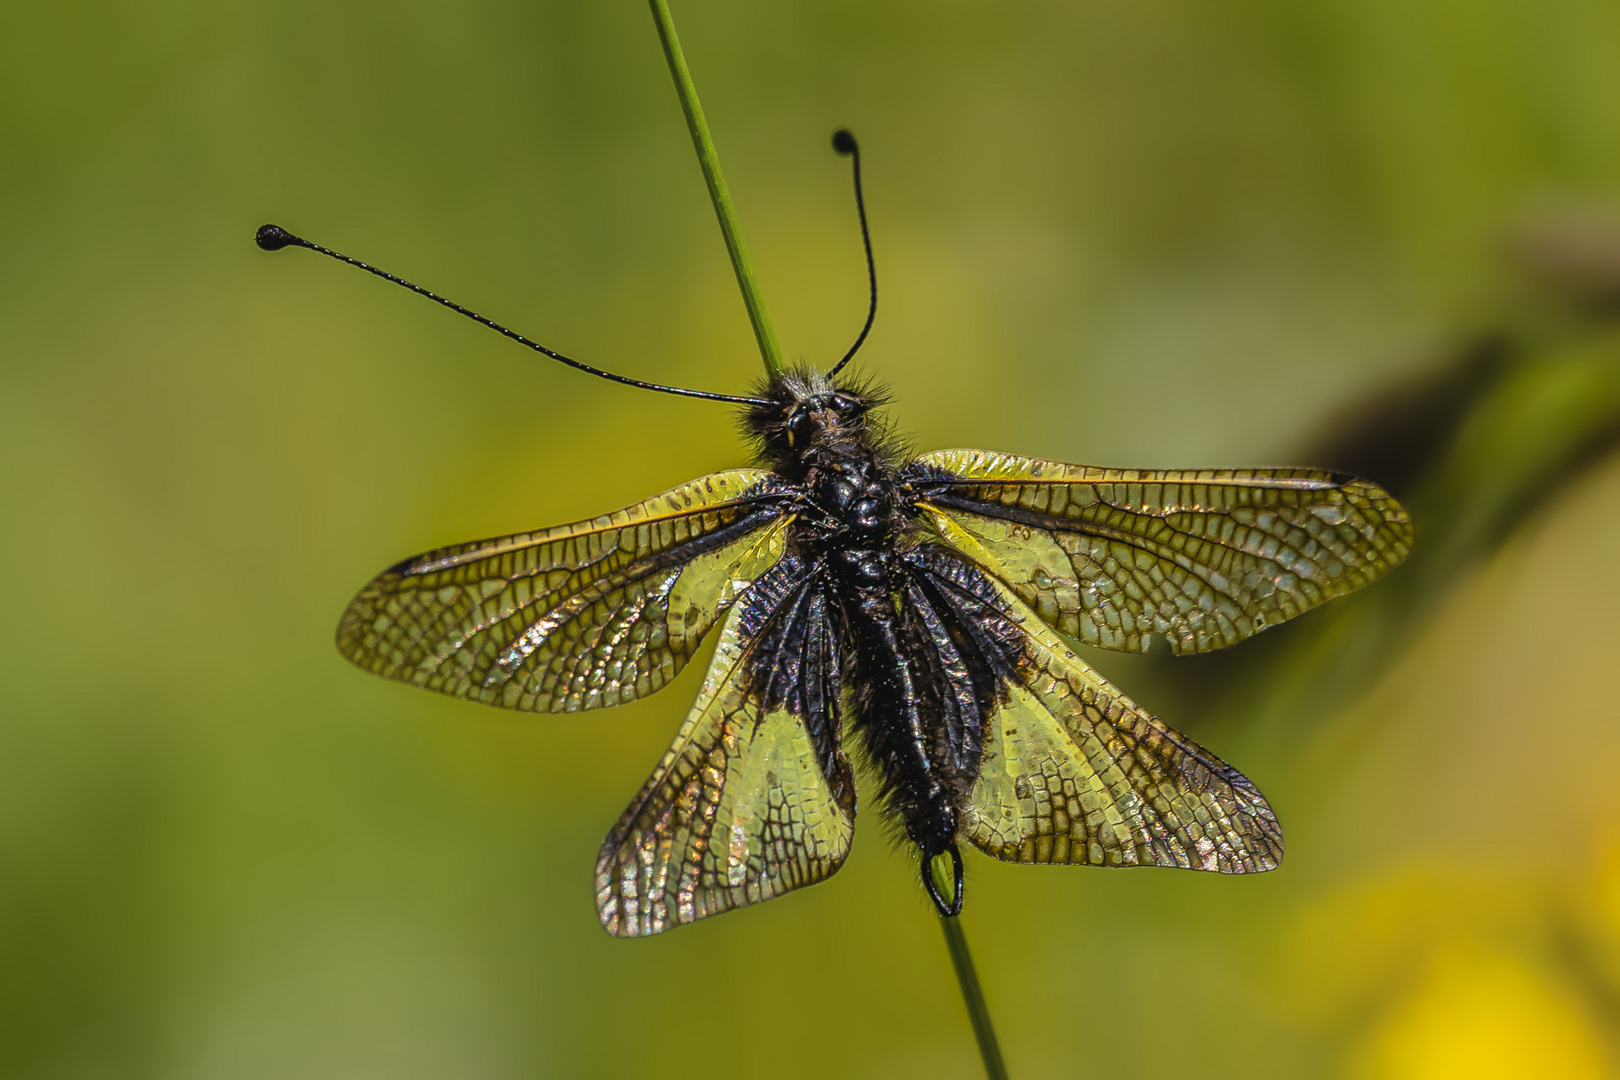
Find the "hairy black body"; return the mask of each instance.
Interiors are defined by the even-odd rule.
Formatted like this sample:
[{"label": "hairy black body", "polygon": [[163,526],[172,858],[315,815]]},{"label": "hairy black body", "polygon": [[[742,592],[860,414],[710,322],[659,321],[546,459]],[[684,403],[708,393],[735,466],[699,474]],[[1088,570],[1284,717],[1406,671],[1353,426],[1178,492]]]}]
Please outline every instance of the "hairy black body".
[{"label": "hairy black body", "polygon": [[[780,478],[796,513],[789,535],[790,550],[804,562],[799,572],[827,615],[832,669],[844,671],[853,727],[881,776],[880,803],[896,816],[923,858],[923,881],[941,910],[953,915],[961,906],[961,862],[956,846],[959,811],[977,778],[989,712],[1018,664],[1018,633],[1003,615],[982,603],[964,602],[943,580],[960,556],[919,536],[917,500],[928,485],[926,468],[901,469],[903,453],[871,414],[886,398],[870,388],[836,384],[814,370],[799,370],[769,380],[744,415],[744,429],[756,445],[758,459]],[[929,860],[949,852],[953,858],[957,887],[950,898],[940,895],[929,872]],[[781,654],[762,649],[752,676],[758,685],[769,685],[783,666]],[[833,746],[840,735],[836,696],[822,700],[830,715],[811,726]]]}]

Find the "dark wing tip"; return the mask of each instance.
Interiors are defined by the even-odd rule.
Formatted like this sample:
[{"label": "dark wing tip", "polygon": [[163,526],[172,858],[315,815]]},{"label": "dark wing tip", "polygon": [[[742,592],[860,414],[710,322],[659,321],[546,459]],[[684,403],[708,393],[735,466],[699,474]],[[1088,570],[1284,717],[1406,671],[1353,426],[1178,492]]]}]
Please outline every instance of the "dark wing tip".
[{"label": "dark wing tip", "polygon": [[335,636],[335,645],[342,656],[366,671],[388,677],[397,677],[388,670],[390,664],[378,651],[376,639],[367,640],[375,629],[379,611],[393,590],[393,585],[406,575],[413,564],[421,561],[421,555],[405,559],[377,575],[356,594],[346,607],[340,619]]},{"label": "dark wing tip", "polygon": [[1239,832],[1245,836],[1248,860],[1222,868],[1224,873],[1258,873],[1278,869],[1284,854],[1284,842],[1281,827],[1270,805],[1255,785],[1241,772],[1230,766],[1225,766],[1216,773],[1228,786],[1240,805],[1232,816]]},{"label": "dark wing tip", "polygon": [[1375,482],[1350,474],[1332,473],[1332,480],[1336,486],[1355,502],[1376,513],[1380,524],[1390,532],[1398,543],[1409,550],[1414,537],[1414,526],[1409,512],[1406,507],[1384,488]]},{"label": "dark wing tip", "polygon": [[365,640],[366,630],[375,619],[377,593],[372,582],[352,600],[341,617],[335,635],[335,643],[339,653],[352,663],[372,673],[379,673],[383,666],[374,652],[368,648]]}]

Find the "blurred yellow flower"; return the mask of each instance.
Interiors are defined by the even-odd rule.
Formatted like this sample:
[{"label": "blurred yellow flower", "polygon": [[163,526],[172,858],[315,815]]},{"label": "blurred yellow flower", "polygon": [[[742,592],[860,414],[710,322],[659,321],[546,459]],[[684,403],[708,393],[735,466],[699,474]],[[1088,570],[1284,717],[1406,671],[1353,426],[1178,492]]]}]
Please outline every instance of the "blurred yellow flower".
[{"label": "blurred yellow flower", "polygon": [[1470,943],[1447,948],[1432,958],[1421,986],[1387,1016],[1371,1040],[1353,1055],[1349,1075],[1361,1080],[1599,1080],[1608,1074],[1599,1040],[1578,1002],[1548,978],[1513,956]]}]

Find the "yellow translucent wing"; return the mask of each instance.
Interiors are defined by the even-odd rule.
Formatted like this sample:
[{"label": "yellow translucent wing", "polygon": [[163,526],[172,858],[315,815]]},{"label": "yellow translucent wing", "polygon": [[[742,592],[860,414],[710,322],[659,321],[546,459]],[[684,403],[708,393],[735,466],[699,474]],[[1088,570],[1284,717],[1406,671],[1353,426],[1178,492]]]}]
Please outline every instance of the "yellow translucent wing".
[{"label": "yellow translucent wing", "polygon": [[1005,582],[1047,622],[1088,645],[1142,652],[1154,632],[1165,636],[1176,653],[1197,653],[1223,647],[1371,582],[1405,559],[1413,539],[1410,517],[1392,497],[1369,482],[1338,474],[1308,469],[1116,470],[1078,466],[971,449],[924,454],[907,469],[907,476],[938,535]]},{"label": "yellow translucent wing", "polygon": [[985,726],[983,763],[961,823],[961,836],[993,858],[1016,862],[1113,866],[1154,865],[1233,873],[1259,872],[1276,868],[1283,854],[1282,834],[1266,801],[1243,775],[1135,705],[1071,652],[1063,641],[1000,583],[994,583],[1004,612],[1027,631],[1026,663]]},{"label": "yellow translucent wing", "polygon": [[703,477],[642,502],[592,520],[440,549],[402,562],[368,583],[345,612],[336,637],[342,655],[368,671],[450,695],[531,712],[571,712],[627,702],[660,689],[683,668],[710,628],[743,587],[781,558],[787,521],[769,474],[759,470],[733,470]]},{"label": "yellow translucent wing", "polygon": [[[820,756],[803,717],[782,704],[766,709],[755,691],[761,635],[743,630],[744,623],[761,621],[751,595],[729,615],[701,692],[663,760],[608,837],[598,858],[596,883],[599,918],[609,932],[622,937],[646,936],[826,879],[844,863],[854,833],[855,791],[847,760],[837,748],[835,730],[820,728],[834,741],[828,753]],[[824,756],[831,766],[832,782],[819,762]]]}]

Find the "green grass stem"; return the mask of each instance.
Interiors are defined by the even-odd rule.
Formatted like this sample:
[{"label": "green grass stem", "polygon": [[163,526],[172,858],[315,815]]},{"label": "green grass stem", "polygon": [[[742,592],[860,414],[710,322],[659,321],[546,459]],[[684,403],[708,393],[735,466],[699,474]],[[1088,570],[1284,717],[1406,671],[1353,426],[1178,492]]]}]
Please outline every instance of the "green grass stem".
[{"label": "green grass stem", "polygon": [[703,173],[767,373],[775,376],[783,367],[780,350],[747,254],[736,214],[690,72],[686,63],[666,0],[649,0],[660,39]]},{"label": "green grass stem", "polygon": [[[971,952],[959,916],[940,915],[939,919],[963,998],[989,1080],[1009,1080],[988,1008],[977,975]],[[942,895],[949,897],[954,889],[951,859],[943,855],[934,859],[929,868]]]},{"label": "green grass stem", "polygon": [[[748,257],[736,214],[666,0],[649,0],[657,29],[725,241],[767,372],[773,375],[783,370],[780,351]],[[941,926],[989,1080],[1008,1080],[989,1013],[959,917],[941,917]],[[940,888],[948,894],[953,885],[948,870]],[[930,870],[939,878],[940,870],[938,859]]]}]

